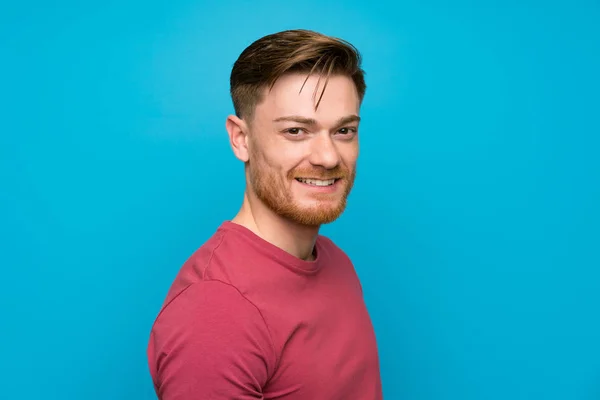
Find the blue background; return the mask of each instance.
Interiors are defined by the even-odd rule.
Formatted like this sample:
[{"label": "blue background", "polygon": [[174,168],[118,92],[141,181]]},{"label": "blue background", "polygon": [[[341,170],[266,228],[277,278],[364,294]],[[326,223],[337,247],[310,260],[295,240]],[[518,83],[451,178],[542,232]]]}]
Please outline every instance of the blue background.
[{"label": "blue background", "polygon": [[244,184],[242,167],[229,149],[223,122],[232,109],[228,93],[230,67],[243,48],[262,35],[289,28],[309,28],[348,39],[362,51],[369,86],[362,113],[360,172],[346,215],[323,230],[351,255],[361,278],[378,337],[385,398],[419,400],[600,399],[600,117],[600,4],[596,1],[480,1],[324,2],[312,0],[299,3],[274,1],[228,2],[220,6],[196,1],[142,2],[4,2],[0,9],[0,305],[0,398],[5,399],[155,399],[144,356],[149,330],[173,277],[186,258],[240,207]]}]

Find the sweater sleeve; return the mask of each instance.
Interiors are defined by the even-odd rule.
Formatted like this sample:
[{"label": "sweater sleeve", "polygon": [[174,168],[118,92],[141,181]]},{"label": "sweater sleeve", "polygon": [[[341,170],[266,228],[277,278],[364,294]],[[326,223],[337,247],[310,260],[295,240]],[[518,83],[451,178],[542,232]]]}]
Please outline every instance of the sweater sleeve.
[{"label": "sweater sleeve", "polygon": [[234,286],[218,281],[205,281],[192,284],[167,305],[157,318],[151,332],[148,348],[148,361],[156,392],[160,400],[233,399],[247,400],[252,399],[263,399],[262,390],[275,368],[276,356],[268,329],[258,309],[244,297]]}]

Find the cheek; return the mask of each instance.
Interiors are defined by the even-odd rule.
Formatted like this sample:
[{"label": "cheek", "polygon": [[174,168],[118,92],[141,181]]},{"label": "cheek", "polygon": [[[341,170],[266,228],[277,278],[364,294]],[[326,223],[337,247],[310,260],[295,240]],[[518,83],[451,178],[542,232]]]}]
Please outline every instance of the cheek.
[{"label": "cheek", "polygon": [[353,145],[346,148],[341,151],[341,157],[344,163],[349,169],[353,169],[355,166],[357,162],[358,156],[358,146]]},{"label": "cheek", "polygon": [[301,163],[302,158],[299,154],[299,149],[290,149],[282,146],[276,150],[273,154],[270,154],[268,159],[271,169],[279,174],[284,178],[289,178]]},{"label": "cheek", "polygon": [[256,158],[255,167],[257,171],[261,175],[266,176],[268,180],[273,180],[273,182],[279,182],[287,180],[291,175],[291,171],[289,167],[288,167],[278,159],[270,158],[264,154],[263,154]]},{"label": "cheek", "polygon": [[270,175],[277,179],[286,180],[292,176],[294,171],[301,162],[308,150],[307,147],[308,143],[290,143],[282,141],[275,137],[254,144],[251,159],[255,160],[254,164],[258,173]]},{"label": "cheek", "polygon": [[263,148],[258,148],[258,146],[253,149],[251,155],[250,162],[254,164],[257,169],[261,171],[271,171],[277,168],[277,161],[273,158],[271,154]]}]

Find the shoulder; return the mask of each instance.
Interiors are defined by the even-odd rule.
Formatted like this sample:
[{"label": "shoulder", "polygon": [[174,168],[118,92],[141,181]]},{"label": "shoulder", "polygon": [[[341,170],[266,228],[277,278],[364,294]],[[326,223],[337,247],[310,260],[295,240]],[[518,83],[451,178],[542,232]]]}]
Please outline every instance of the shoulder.
[{"label": "shoulder", "polygon": [[194,321],[215,317],[228,317],[238,319],[261,317],[260,312],[256,306],[250,301],[234,286],[227,282],[212,279],[208,279],[192,283],[181,290],[165,303],[156,319],[155,328],[163,323],[167,322],[166,325],[171,327],[180,323],[187,325],[193,325]]},{"label": "shoulder", "polygon": [[324,235],[319,235],[317,240],[319,245],[321,249],[328,253],[329,257],[333,258],[337,260],[342,260],[351,264],[353,263],[347,253],[330,238]]},{"label": "shoulder", "polygon": [[243,267],[248,260],[247,255],[248,251],[240,240],[232,233],[223,229],[219,229],[191,254],[179,269],[170,287],[164,302],[165,306],[181,295],[183,291],[187,291],[194,285],[206,281],[219,282],[233,286],[237,286],[237,275],[235,271]]},{"label": "shoulder", "polygon": [[172,298],[170,302],[164,305],[154,322],[151,332],[156,344],[166,351],[175,348],[178,343],[185,342],[190,343],[202,341],[207,341],[217,344],[223,339],[223,335],[229,335],[229,339],[236,338],[239,344],[247,340],[253,340],[260,345],[262,351],[274,357],[274,348],[269,329],[261,311],[235,287],[228,283],[216,280],[205,280],[191,284]]},{"label": "shoulder", "polygon": [[321,234],[318,239],[322,251],[326,254],[327,262],[330,262],[337,267],[336,270],[341,272],[344,276],[348,277],[360,290],[362,294],[363,291],[361,283],[354,264],[347,253],[331,239]]}]

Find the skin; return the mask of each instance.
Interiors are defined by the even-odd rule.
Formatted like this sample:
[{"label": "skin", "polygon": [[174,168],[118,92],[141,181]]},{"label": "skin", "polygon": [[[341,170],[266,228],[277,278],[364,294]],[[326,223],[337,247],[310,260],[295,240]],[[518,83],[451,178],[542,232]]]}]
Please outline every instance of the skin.
[{"label": "skin", "polygon": [[[287,74],[280,78],[270,91],[265,88],[263,99],[257,106],[251,120],[245,120],[232,115],[227,118],[226,126],[231,146],[236,157],[245,163],[246,187],[242,206],[232,221],[246,227],[262,238],[301,259],[312,260],[315,242],[321,225],[336,220],[345,209],[347,198],[353,185],[359,148],[358,141],[358,132],[360,101],[355,85],[349,77],[338,75],[331,76],[317,110],[316,103],[323,89],[325,78],[314,75],[308,78],[306,74]],[[325,188],[300,182],[296,178],[336,179],[335,184]]]}]

